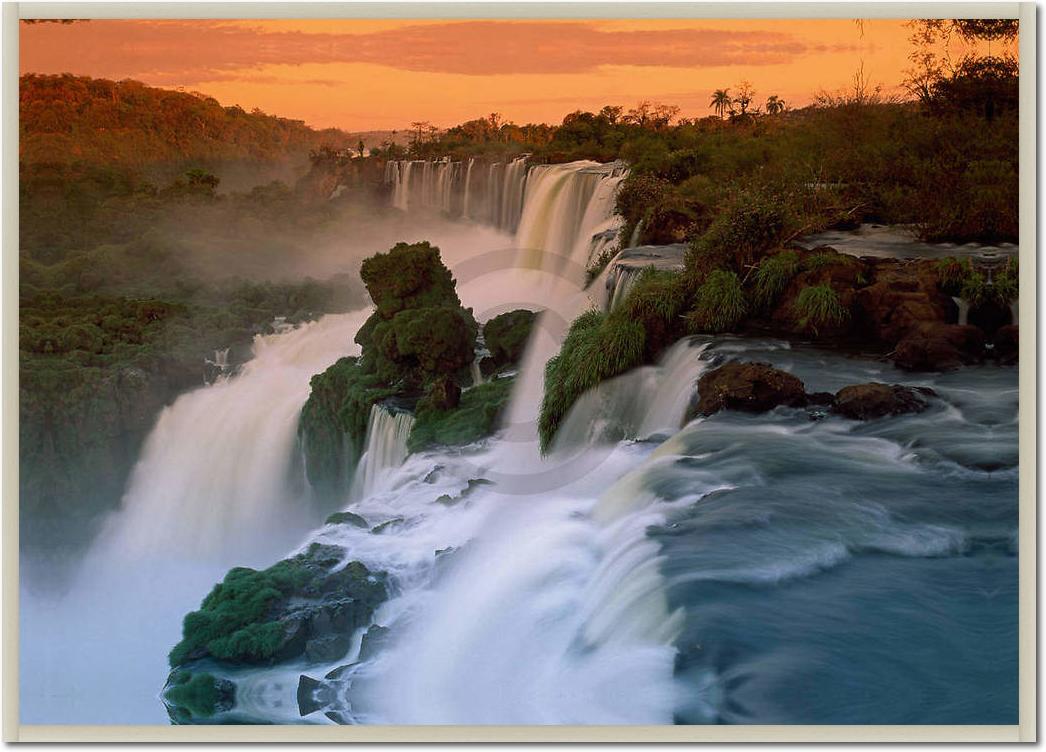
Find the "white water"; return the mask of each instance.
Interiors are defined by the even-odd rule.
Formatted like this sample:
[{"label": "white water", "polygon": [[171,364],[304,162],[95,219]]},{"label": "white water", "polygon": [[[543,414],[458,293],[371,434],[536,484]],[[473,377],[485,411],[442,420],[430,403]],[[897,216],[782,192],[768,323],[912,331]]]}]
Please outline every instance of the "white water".
[{"label": "white water", "polygon": [[968,317],[970,305],[968,301],[960,297],[953,296],[952,299],[956,304],[958,309],[958,318],[957,323],[960,325],[966,325],[968,322]]},{"label": "white water", "polygon": [[161,414],[141,453],[120,510],[101,537],[98,548],[118,550],[121,556],[132,559],[168,555],[225,561],[254,557],[262,538],[264,551],[272,551],[272,536],[289,546],[307,523],[307,499],[287,502],[301,496],[300,478],[291,476],[296,451],[298,414],[309,393],[309,379],[343,356],[359,352],[352,336],[369,314],[368,310],[350,314],[334,315],[283,334],[256,337],[252,359],[236,375],[180,397]]},{"label": "white water", "polygon": [[373,405],[369,416],[364,451],[361,457],[355,474],[352,494],[353,498],[364,498],[374,493],[387,483],[391,474],[402,465],[408,454],[407,441],[415,422],[413,415],[400,411],[394,412],[379,405]]}]

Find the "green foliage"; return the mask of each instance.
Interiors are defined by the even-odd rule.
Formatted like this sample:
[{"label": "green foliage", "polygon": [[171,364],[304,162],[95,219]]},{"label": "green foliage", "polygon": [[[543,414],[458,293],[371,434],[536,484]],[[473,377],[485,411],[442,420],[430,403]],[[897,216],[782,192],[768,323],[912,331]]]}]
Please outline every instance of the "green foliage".
[{"label": "green foliage", "polygon": [[740,280],[734,272],[717,270],[710,273],[697,292],[695,307],[688,317],[692,327],[700,331],[719,332],[730,331],[738,325],[748,312],[749,308]]},{"label": "green foliage", "polygon": [[782,197],[774,191],[758,188],[738,192],[720,207],[708,229],[693,241],[685,259],[687,274],[699,284],[715,269],[742,270],[780,242],[788,223],[788,211]]},{"label": "green foliage", "polygon": [[483,331],[484,342],[497,367],[518,363],[521,359],[537,316],[535,312],[524,309],[518,309],[494,317],[484,324]]},{"label": "green foliage", "polygon": [[209,718],[213,716],[223,698],[214,676],[208,673],[192,673],[184,671],[178,671],[172,676],[170,686],[166,689],[164,696],[166,701],[189,712],[193,718]]},{"label": "green foliage", "polygon": [[834,265],[852,265],[858,262],[854,257],[839,253],[830,251],[820,251],[808,255],[803,259],[802,264],[803,268],[810,271],[815,271],[827,268]]},{"label": "green foliage", "polygon": [[642,324],[616,312],[608,315],[595,311],[590,311],[581,315],[573,322],[559,354],[548,361],[545,374],[545,390],[539,418],[539,433],[543,452],[549,449],[560,423],[571,407],[582,394],[602,381],[630,370],[643,362],[646,333]]},{"label": "green foliage", "polygon": [[760,263],[754,274],[754,297],[757,304],[764,307],[772,306],[789,283],[799,271],[800,263],[798,254],[793,251],[784,251],[771,256],[765,257]]},{"label": "green foliage", "polygon": [[514,379],[502,378],[478,385],[463,392],[458,407],[445,411],[419,407],[414,425],[408,440],[408,450],[415,452],[442,445],[458,446],[473,443],[490,435],[497,430],[501,416],[508,403]]},{"label": "green foliage", "polygon": [[439,249],[426,242],[414,243],[398,243],[386,253],[379,253],[364,260],[361,266],[360,274],[380,317],[386,320],[408,308],[460,307],[460,301],[455,291],[455,282],[450,272],[441,260]]},{"label": "green foliage", "polygon": [[964,263],[952,257],[946,257],[934,262],[934,269],[937,275],[939,287],[948,294],[955,296],[959,295],[971,269],[968,261]]},{"label": "green foliage", "polygon": [[272,657],[279,646],[283,631],[282,625],[267,619],[274,604],[299,589],[308,581],[310,574],[301,561],[293,559],[282,561],[263,571],[240,567],[232,569],[204,600],[200,610],[187,613],[183,623],[183,638],[170,652],[169,661],[172,668],[207,653],[221,659],[248,662],[260,662]]},{"label": "green foliage", "polygon": [[372,405],[395,394],[396,390],[382,382],[380,377],[361,368],[357,358],[347,357],[339,360],[322,373],[312,377],[310,395],[302,409],[298,428],[304,456],[306,476],[314,491],[332,499],[347,491],[350,486],[355,466],[363,450],[367,425]]},{"label": "green foliage", "polygon": [[459,306],[455,308],[442,307],[414,308],[399,311],[388,320],[380,321],[374,326],[369,345],[364,351],[364,363],[388,384],[404,381],[410,384],[427,384],[433,377],[450,375],[467,366],[473,361],[477,326],[471,312]]},{"label": "green foliage", "polygon": [[838,294],[828,285],[823,284],[802,288],[796,300],[796,309],[801,326],[812,330],[815,334],[819,328],[830,326],[837,326],[846,322],[850,315],[848,310],[841,304]]}]

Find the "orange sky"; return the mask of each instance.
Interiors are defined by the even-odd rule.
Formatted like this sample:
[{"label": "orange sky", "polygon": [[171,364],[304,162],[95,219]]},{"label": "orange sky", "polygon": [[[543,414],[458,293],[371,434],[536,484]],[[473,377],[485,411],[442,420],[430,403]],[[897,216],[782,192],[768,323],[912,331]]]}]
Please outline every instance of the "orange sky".
[{"label": "orange sky", "polygon": [[417,21],[320,20],[310,21],[99,21],[21,25],[21,72],[53,73],[68,72],[115,79],[132,78],[153,85],[205,92],[223,102],[304,120],[315,127],[335,126],[348,130],[403,129],[413,120],[427,120],[443,128],[496,110],[514,122],[559,122],[567,112],[613,104],[631,106],[643,99],[680,105],[684,117],[708,115],[711,90],[749,80],[755,88],[757,105],[775,93],[792,106],[806,105],[819,90],[835,91],[847,85],[862,62],[865,76],[893,94],[908,67],[909,33],[903,21],[865,20],[862,29],[851,20],[489,20]]}]

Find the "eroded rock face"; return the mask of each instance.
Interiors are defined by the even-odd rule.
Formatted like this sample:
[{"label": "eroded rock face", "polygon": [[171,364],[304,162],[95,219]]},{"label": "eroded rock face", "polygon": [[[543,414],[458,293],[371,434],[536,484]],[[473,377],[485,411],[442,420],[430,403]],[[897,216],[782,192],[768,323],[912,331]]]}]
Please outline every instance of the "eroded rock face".
[{"label": "eroded rock face", "polygon": [[950,297],[939,289],[937,275],[931,261],[907,262],[882,259],[870,259],[868,268],[872,275],[869,285],[857,292],[863,322],[875,337],[886,343],[899,342],[917,327],[927,323],[946,324],[957,320],[957,307]]},{"label": "eroded rock face", "polygon": [[914,371],[942,371],[955,369],[963,365],[978,363],[984,358],[984,332],[973,325],[956,325],[931,322],[917,325],[897,344],[891,359],[901,368]]},{"label": "eroded rock face", "polygon": [[747,363],[735,362],[726,364],[703,375],[698,384],[699,400],[692,414],[709,416],[723,409],[729,409],[750,412],[764,412],[781,405],[797,407],[805,406],[808,402],[803,382],[795,376],[765,363]]},{"label": "eroded rock face", "polygon": [[867,383],[844,387],[836,393],[832,412],[852,419],[866,420],[901,414],[922,412],[929,407],[929,398],[935,395],[932,389],[879,383]]}]

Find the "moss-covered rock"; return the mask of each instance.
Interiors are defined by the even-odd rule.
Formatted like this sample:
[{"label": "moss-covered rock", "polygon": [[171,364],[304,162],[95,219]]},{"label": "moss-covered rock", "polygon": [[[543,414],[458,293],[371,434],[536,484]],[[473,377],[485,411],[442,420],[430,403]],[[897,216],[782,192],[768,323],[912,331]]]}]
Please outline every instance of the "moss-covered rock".
[{"label": "moss-covered rock", "polygon": [[362,528],[368,528],[369,526],[365,519],[359,515],[348,511],[333,513],[327,517],[324,524],[329,525],[350,525]]},{"label": "moss-covered rock", "polygon": [[353,561],[341,568],[343,553],[339,547],[314,544],[305,552],[260,571],[241,567],[232,569],[202,602],[200,609],[187,614],[183,621],[183,638],[169,653],[169,663],[175,668],[206,657],[233,664],[263,665],[309,654],[311,645],[333,633],[350,632],[369,623],[374,611],[387,597],[384,573],[370,571],[362,563]]},{"label": "moss-covered rock", "polygon": [[495,371],[518,363],[521,359],[537,316],[535,312],[523,308],[495,316],[483,326],[483,337],[494,366]]},{"label": "moss-covered rock", "polygon": [[513,379],[501,378],[474,387],[461,393],[460,402],[455,409],[441,410],[425,402],[420,403],[415,423],[408,440],[408,449],[413,452],[441,445],[462,445],[471,443],[491,435],[497,430],[501,416],[509,401]]},{"label": "moss-covered rock", "polygon": [[341,359],[322,373],[312,377],[310,395],[302,410],[299,423],[299,435],[302,445],[306,476],[311,488],[324,499],[339,498],[350,486],[356,464],[363,450],[368,420],[372,405],[395,394],[396,389],[386,384],[375,374],[366,372],[354,356]]}]

